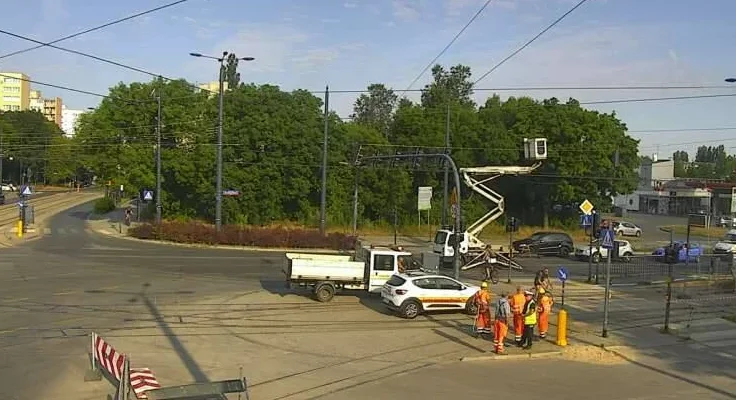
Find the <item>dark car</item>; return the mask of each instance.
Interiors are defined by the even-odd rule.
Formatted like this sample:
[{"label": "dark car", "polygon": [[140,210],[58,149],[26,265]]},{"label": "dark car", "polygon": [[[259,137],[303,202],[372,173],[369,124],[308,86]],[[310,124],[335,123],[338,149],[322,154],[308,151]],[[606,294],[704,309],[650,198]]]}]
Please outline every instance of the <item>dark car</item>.
[{"label": "dark car", "polygon": [[535,253],[541,255],[558,255],[562,257],[567,257],[573,250],[574,246],[572,238],[566,233],[562,232],[536,232],[528,238],[515,241],[511,244],[517,253]]}]

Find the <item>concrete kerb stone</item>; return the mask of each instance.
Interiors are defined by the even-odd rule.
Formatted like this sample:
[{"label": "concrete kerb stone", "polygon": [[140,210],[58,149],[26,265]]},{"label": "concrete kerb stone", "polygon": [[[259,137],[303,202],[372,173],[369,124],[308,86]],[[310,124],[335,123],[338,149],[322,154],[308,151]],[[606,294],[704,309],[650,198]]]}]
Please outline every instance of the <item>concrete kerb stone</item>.
[{"label": "concrete kerb stone", "polygon": [[460,358],[460,362],[475,361],[504,360],[506,360],[540,359],[558,357],[563,355],[563,351],[545,351],[536,353],[532,352],[521,354],[490,354],[475,356],[468,356]]},{"label": "concrete kerb stone", "polygon": [[[331,254],[338,254],[345,255],[354,253],[354,251],[343,251],[327,249],[295,248],[273,248],[259,247],[239,246],[217,245],[212,245],[192,243],[181,243],[159,240],[153,240],[141,239],[122,234],[111,229],[106,229],[97,226],[88,219],[87,224],[88,228],[96,233],[101,234],[119,239],[134,241],[140,243],[145,243],[188,248],[209,249],[260,252],[270,252],[281,253],[285,252],[304,253]],[[105,220],[104,223],[109,224],[109,220]]]}]

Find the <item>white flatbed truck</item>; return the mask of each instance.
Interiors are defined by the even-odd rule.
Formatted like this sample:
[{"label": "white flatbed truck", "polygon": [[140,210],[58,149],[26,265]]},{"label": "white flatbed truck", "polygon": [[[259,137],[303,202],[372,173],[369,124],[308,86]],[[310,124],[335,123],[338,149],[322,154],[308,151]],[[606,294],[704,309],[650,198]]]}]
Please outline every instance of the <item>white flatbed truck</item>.
[{"label": "white flatbed truck", "polygon": [[399,273],[401,263],[403,263],[402,270],[412,268],[416,263],[412,258],[412,254],[400,248],[380,247],[362,247],[354,257],[349,255],[335,255],[292,253],[286,253],[286,261],[283,271],[285,275],[287,288],[298,287],[311,289],[316,299],[321,302],[330,302],[337,292],[345,289],[367,291],[371,293],[380,293],[382,287],[394,274]]}]

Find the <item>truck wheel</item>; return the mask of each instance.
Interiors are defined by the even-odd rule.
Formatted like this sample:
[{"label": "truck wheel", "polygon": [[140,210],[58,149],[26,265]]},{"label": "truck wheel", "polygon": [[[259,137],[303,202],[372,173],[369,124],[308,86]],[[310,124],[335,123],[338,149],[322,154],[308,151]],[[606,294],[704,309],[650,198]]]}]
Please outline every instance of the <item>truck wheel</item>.
[{"label": "truck wheel", "polygon": [[627,252],[623,254],[621,258],[625,263],[630,263],[632,259],[632,254],[629,252]]},{"label": "truck wheel", "polygon": [[418,301],[414,300],[406,300],[401,306],[399,310],[400,316],[407,319],[413,319],[417,317],[421,312],[421,305]]},{"label": "truck wheel", "polygon": [[600,263],[601,259],[601,254],[598,252],[597,252],[592,255],[592,262],[595,263]]},{"label": "truck wheel", "polygon": [[466,303],[465,310],[466,314],[470,315],[475,316],[478,314],[478,307],[475,303],[473,297],[469,298]]},{"label": "truck wheel", "polygon": [[328,283],[322,283],[317,285],[314,292],[316,299],[320,302],[327,302],[331,301],[335,294],[335,288],[332,284]]}]

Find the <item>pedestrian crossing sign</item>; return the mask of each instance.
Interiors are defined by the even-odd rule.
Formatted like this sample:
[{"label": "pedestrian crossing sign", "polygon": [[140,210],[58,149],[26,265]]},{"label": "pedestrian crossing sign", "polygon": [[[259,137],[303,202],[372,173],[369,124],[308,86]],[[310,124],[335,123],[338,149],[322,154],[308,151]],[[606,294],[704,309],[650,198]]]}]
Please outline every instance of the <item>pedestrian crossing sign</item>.
[{"label": "pedestrian crossing sign", "polygon": [[153,199],[153,195],[152,191],[148,190],[145,190],[143,196],[143,200],[146,201],[152,201]]},{"label": "pedestrian crossing sign", "polygon": [[25,196],[28,196],[32,194],[31,190],[29,186],[25,186],[22,191],[21,194]]},{"label": "pedestrian crossing sign", "polygon": [[604,248],[608,249],[612,249],[614,246],[614,233],[611,229],[607,229],[602,232],[604,233],[603,238],[601,245]]}]

